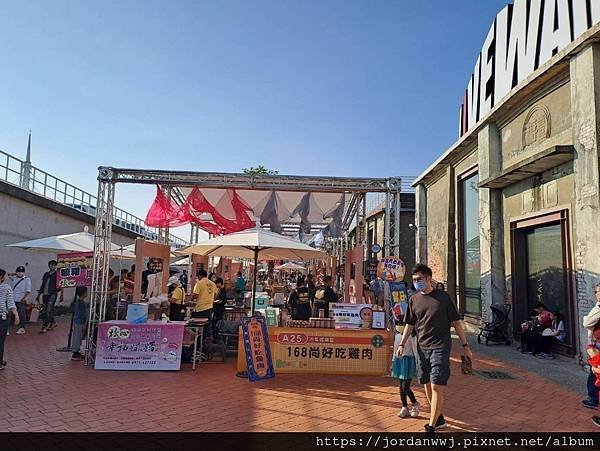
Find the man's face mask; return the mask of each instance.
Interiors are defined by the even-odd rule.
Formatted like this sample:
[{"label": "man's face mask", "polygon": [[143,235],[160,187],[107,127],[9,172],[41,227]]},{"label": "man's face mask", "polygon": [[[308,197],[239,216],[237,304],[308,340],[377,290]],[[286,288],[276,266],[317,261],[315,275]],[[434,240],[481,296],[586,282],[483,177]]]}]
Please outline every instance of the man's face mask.
[{"label": "man's face mask", "polygon": [[425,280],[423,278],[419,277],[417,278],[413,278],[413,284],[415,288],[417,291],[421,291],[425,290],[426,286]]}]

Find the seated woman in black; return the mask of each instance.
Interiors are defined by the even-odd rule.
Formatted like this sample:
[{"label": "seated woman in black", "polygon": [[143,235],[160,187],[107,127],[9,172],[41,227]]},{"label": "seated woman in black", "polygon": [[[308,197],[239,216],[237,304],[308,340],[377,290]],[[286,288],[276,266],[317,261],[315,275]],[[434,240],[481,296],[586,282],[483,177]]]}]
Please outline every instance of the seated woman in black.
[{"label": "seated woman in black", "polygon": [[292,291],[289,297],[289,304],[291,308],[292,318],[295,320],[303,320],[308,321],[311,314],[311,307],[309,297],[309,291],[303,280],[298,280],[296,289]]}]

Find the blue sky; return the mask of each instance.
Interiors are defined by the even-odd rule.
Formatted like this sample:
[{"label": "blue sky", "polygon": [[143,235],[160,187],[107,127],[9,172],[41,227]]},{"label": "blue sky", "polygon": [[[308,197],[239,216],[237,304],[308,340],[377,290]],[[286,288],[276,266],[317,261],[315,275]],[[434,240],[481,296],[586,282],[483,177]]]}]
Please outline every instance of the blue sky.
[{"label": "blue sky", "polygon": [[[1,59],[3,67],[0,86],[0,149],[24,157],[28,129],[33,129],[33,164],[94,193],[98,166],[219,171],[239,171],[244,167],[260,164],[291,174],[365,176],[417,175],[458,138],[458,108],[479,51],[495,14],[508,2],[497,0],[367,0],[139,1],[54,1],[4,0],[0,15]],[[117,188],[117,204],[143,217],[153,195],[152,188]]]}]

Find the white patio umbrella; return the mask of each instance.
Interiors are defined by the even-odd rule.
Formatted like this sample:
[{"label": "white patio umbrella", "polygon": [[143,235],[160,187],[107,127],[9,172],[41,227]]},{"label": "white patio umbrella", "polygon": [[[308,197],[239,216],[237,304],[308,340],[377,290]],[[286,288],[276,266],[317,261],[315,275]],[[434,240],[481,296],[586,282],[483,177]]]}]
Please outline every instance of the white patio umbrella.
[{"label": "white patio umbrella", "polygon": [[171,265],[176,266],[189,266],[190,262],[190,258],[188,257],[184,257],[186,258],[183,258],[172,263],[174,264]]},{"label": "white patio umbrella", "polygon": [[[60,252],[94,252],[94,235],[85,231],[76,233],[52,236],[6,245],[9,247],[14,247],[31,250],[38,250]],[[111,248],[113,252],[121,248],[117,245],[111,242]]]},{"label": "white patio umbrella", "polygon": [[279,270],[300,271],[306,271],[306,267],[297,264],[292,262],[288,262],[286,263],[278,266],[273,269]]},{"label": "white patio umbrella", "polygon": [[277,259],[296,260],[302,260],[322,258],[325,254],[320,251],[300,242],[258,227],[248,230],[214,238],[176,251],[181,254],[193,254],[206,256],[236,257],[254,259],[254,265],[252,307],[253,312],[256,291],[256,285],[259,260],[273,260]]},{"label": "white patio umbrella", "polygon": [[[135,243],[124,246],[117,246],[116,250],[111,251],[111,256],[117,258],[128,260],[135,260],[136,258],[135,247]],[[174,258],[178,257],[172,250],[169,258]]]}]

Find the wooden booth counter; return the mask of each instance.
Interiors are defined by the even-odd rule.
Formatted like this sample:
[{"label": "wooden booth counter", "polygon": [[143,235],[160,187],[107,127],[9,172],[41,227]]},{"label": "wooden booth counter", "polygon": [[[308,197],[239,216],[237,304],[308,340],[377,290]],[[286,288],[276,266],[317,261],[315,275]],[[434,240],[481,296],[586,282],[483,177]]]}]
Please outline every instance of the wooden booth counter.
[{"label": "wooden booth counter", "polygon": [[[295,373],[318,374],[347,375],[388,375],[391,363],[391,341],[389,332],[385,330],[366,329],[356,330],[343,330],[320,328],[303,328],[269,327],[269,338],[274,369],[276,373]],[[242,334],[240,329],[237,366],[238,371],[246,371],[246,362]]]}]

